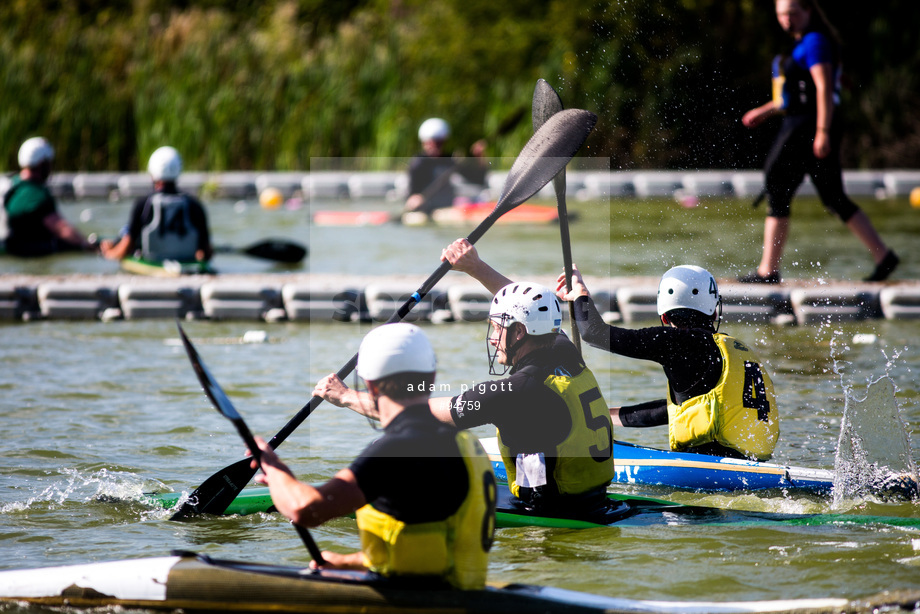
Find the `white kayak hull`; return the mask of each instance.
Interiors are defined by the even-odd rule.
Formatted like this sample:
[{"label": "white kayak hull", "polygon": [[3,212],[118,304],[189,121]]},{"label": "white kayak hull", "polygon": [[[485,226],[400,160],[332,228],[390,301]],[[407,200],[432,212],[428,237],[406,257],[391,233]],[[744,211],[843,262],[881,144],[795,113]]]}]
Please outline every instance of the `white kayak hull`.
[{"label": "white kayak hull", "polygon": [[[548,587],[515,584],[489,587],[479,591],[465,591],[395,587],[376,581],[361,572],[317,572],[293,567],[214,560],[189,553],[174,556],[0,572],[0,601],[86,608],[119,606],[155,610],[266,612],[380,612],[468,612],[478,614],[579,612],[590,613],[705,613],[722,614],[768,612],[811,612],[815,614],[844,611],[867,612],[884,604],[884,596],[853,602],[839,598],[763,601],[719,602],[636,600],[608,597]],[[920,594],[898,596],[897,604],[920,604]]]}]

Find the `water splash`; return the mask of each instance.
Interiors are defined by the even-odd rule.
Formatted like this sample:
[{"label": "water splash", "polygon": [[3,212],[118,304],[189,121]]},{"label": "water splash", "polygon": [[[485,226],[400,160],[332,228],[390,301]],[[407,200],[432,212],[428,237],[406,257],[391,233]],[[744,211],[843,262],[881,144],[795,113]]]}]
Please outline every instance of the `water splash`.
[{"label": "water splash", "polygon": [[855,396],[852,387],[845,387],[846,401],[835,461],[835,482],[833,494],[835,505],[851,498],[878,497],[885,499],[916,498],[918,481],[916,467],[912,457],[910,439],[896,399],[894,382],[886,375],[870,383],[865,397],[860,399]]},{"label": "water splash", "polygon": [[11,502],[0,506],[0,513],[16,513],[39,507],[61,507],[69,503],[105,502],[112,501],[142,501],[144,492],[167,489],[166,485],[158,481],[142,478],[133,473],[109,470],[105,468],[87,473],[76,468],[64,467],[59,470],[59,477],[64,479],[56,479],[40,491],[23,500]]}]

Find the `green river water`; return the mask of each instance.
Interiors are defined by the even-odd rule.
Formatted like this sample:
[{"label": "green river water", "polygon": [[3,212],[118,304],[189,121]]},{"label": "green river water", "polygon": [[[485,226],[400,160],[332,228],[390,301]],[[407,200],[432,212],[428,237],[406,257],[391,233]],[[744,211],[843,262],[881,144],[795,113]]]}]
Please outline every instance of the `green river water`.
[{"label": "green river water", "polygon": [[[210,518],[181,523],[168,522],[169,512],[151,509],[137,501],[142,491],[190,491],[214,471],[241,458],[243,447],[231,424],[213,410],[201,391],[169,320],[144,321],[0,323],[0,476],[0,570],[163,555],[174,549],[196,550],[213,556],[304,565],[310,560],[293,529],[278,515]],[[499,529],[489,567],[492,580],[538,583],[627,598],[725,600],[866,596],[890,589],[920,589],[920,528],[842,524],[825,526],[670,525],[579,530]],[[864,397],[868,381],[887,375],[894,382],[903,425],[870,424],[895,442],[903,432],[917,442],[920,425],[920,323],[874,320],[803,327],[728,324],[724,328],[755,347],[773,370],[783,423],[776,462],[833,470],[846,392]],[[570,204],[575,260],[590,274],[656,276],[675,263],[698,263],[724,279],[751,270],[759,256],[763,215],[739,200],[717,200],[686,210],[670,200]],[[189,322],[185,329],[256,435],[271,436],[305,403],[316,379],[339,368],[355,352],[368,325],[328,323]],[[264,211],[254,203],[217,202],[209,207],[216,243],[245,245],[267,236],[287,237],[310,245],[303,272],[417,275],[420,284],[437,266],[441,247],[470,229],[381,227],[342,229],[309,228],[308,209]],[[871,270],[869,258],[851,235],[810,200],[796,201],[785,274],[796,279],[859,279]],[[278,451],[305,481],[326,480],[375,436],[364,418],[324,403]],[[920,518],[919,504],[863,498],[821,498],[787,493],[710,495],[637,487],[616,487],[621,491],[669,498],[688,503],[790,513],[832,512]],[[479,243],[481,254],[503,271],[549,283],[561,266],[557,228],[492,228]],[[453,389],[488,378],[483,324],[426,325],[439,357],[439,381]],[[586,355],[612,405],[661,398],[665,381],[658,367],[589,349]],[[903,199],[863,203],[882,233],[905,260],[896,279],[920,279],[916,250],[920,213]],[[115,273],[115,264],[86,256],[62,256],[39,261],[0,260],[0,274]],[[111,236],[128,217],[127,203],[82,202],[64,204],[64,214],[85,230]],[[355,522],[344,518],[313,531],[322,548],[348,552],[358,547]],[[220,256],[216,266],[227,272],[276,272],[270,265],[238,256]],[[666,445],[665,429],[617,429],[616,438],[659,447]],[[241,344],[236,341],[254,328],[268,332],[268,344]],[[854,343],[857,334],[876,335],[871,343]],[[420,484],[426,490],[450,485]]]}]

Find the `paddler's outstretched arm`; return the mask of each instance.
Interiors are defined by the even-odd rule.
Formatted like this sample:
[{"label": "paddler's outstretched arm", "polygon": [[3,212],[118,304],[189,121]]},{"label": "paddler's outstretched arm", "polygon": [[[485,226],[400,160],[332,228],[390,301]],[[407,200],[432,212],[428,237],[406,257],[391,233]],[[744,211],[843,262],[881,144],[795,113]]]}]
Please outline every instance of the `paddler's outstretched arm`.
[{"label": "paddler's outstretched arm", "polygon": [[320,397],[332,404],[339,407],[345,407],[367,417],[378,418],[373,412],[375,406],[370,394],[349,388],[337,375],[333,373],[320,380],[315,386],[312,396]]},{"label": "paddler's outstretched arm", "polygon": [[442,250],[441,260],[450,262],[454,270],[466,273],[481,283],[493,295],[512,281],[494,269],[480,258],[476,249],[467,239],[462,238],[455,241]]},{"label": "paddler's outstretched arm", "polygon": [[342,469],[329,481],[318,487],[299,481],[290,469],[263,439],[255,437],[261,453],[259,465],[264,473],[257,477],[256,481],[268,486],[275,506],[280,513],[295,523],[305,527],[315,527],[331,519],[347,515],[366,504],[364,495],[357,483],[354,473],[348,468]]},{"label": "paddler's outstretched arm", "polygon": [[[335,374],[331,374],[317,383],[313,392],[313,396],[318,396],[336,406],[349,408],[357,413],[372,418],[378,418],[374,412],[375,405],[370,395],[365,392],[360,392],[350,388]],[[429,406],[433,415],[439,420],[447,424],[453,425],[454,423],[451,413],[450,397],[431,397],[429,401]]]}]

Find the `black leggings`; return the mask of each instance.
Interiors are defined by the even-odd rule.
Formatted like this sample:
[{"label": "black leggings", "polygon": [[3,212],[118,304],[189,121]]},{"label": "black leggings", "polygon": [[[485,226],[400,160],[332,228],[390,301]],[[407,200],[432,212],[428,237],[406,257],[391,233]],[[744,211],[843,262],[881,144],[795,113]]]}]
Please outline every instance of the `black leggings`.
[{"label": "black leggings", "polygon": [[792,200],[806,173],[810,176],[824,206],[846,223],[860,208],[845,194],[839,154],[842,135],[838,122],[833,123],[831,134],[831,153],[823,159],[816,158],[813,153],[813,145],[815,129],[815,118],[810,116],[789,116],[784,119],[779,133],[768,156],[765,168],[765,184],[769,197],[768,216],[780,218],[789,217]]}]

